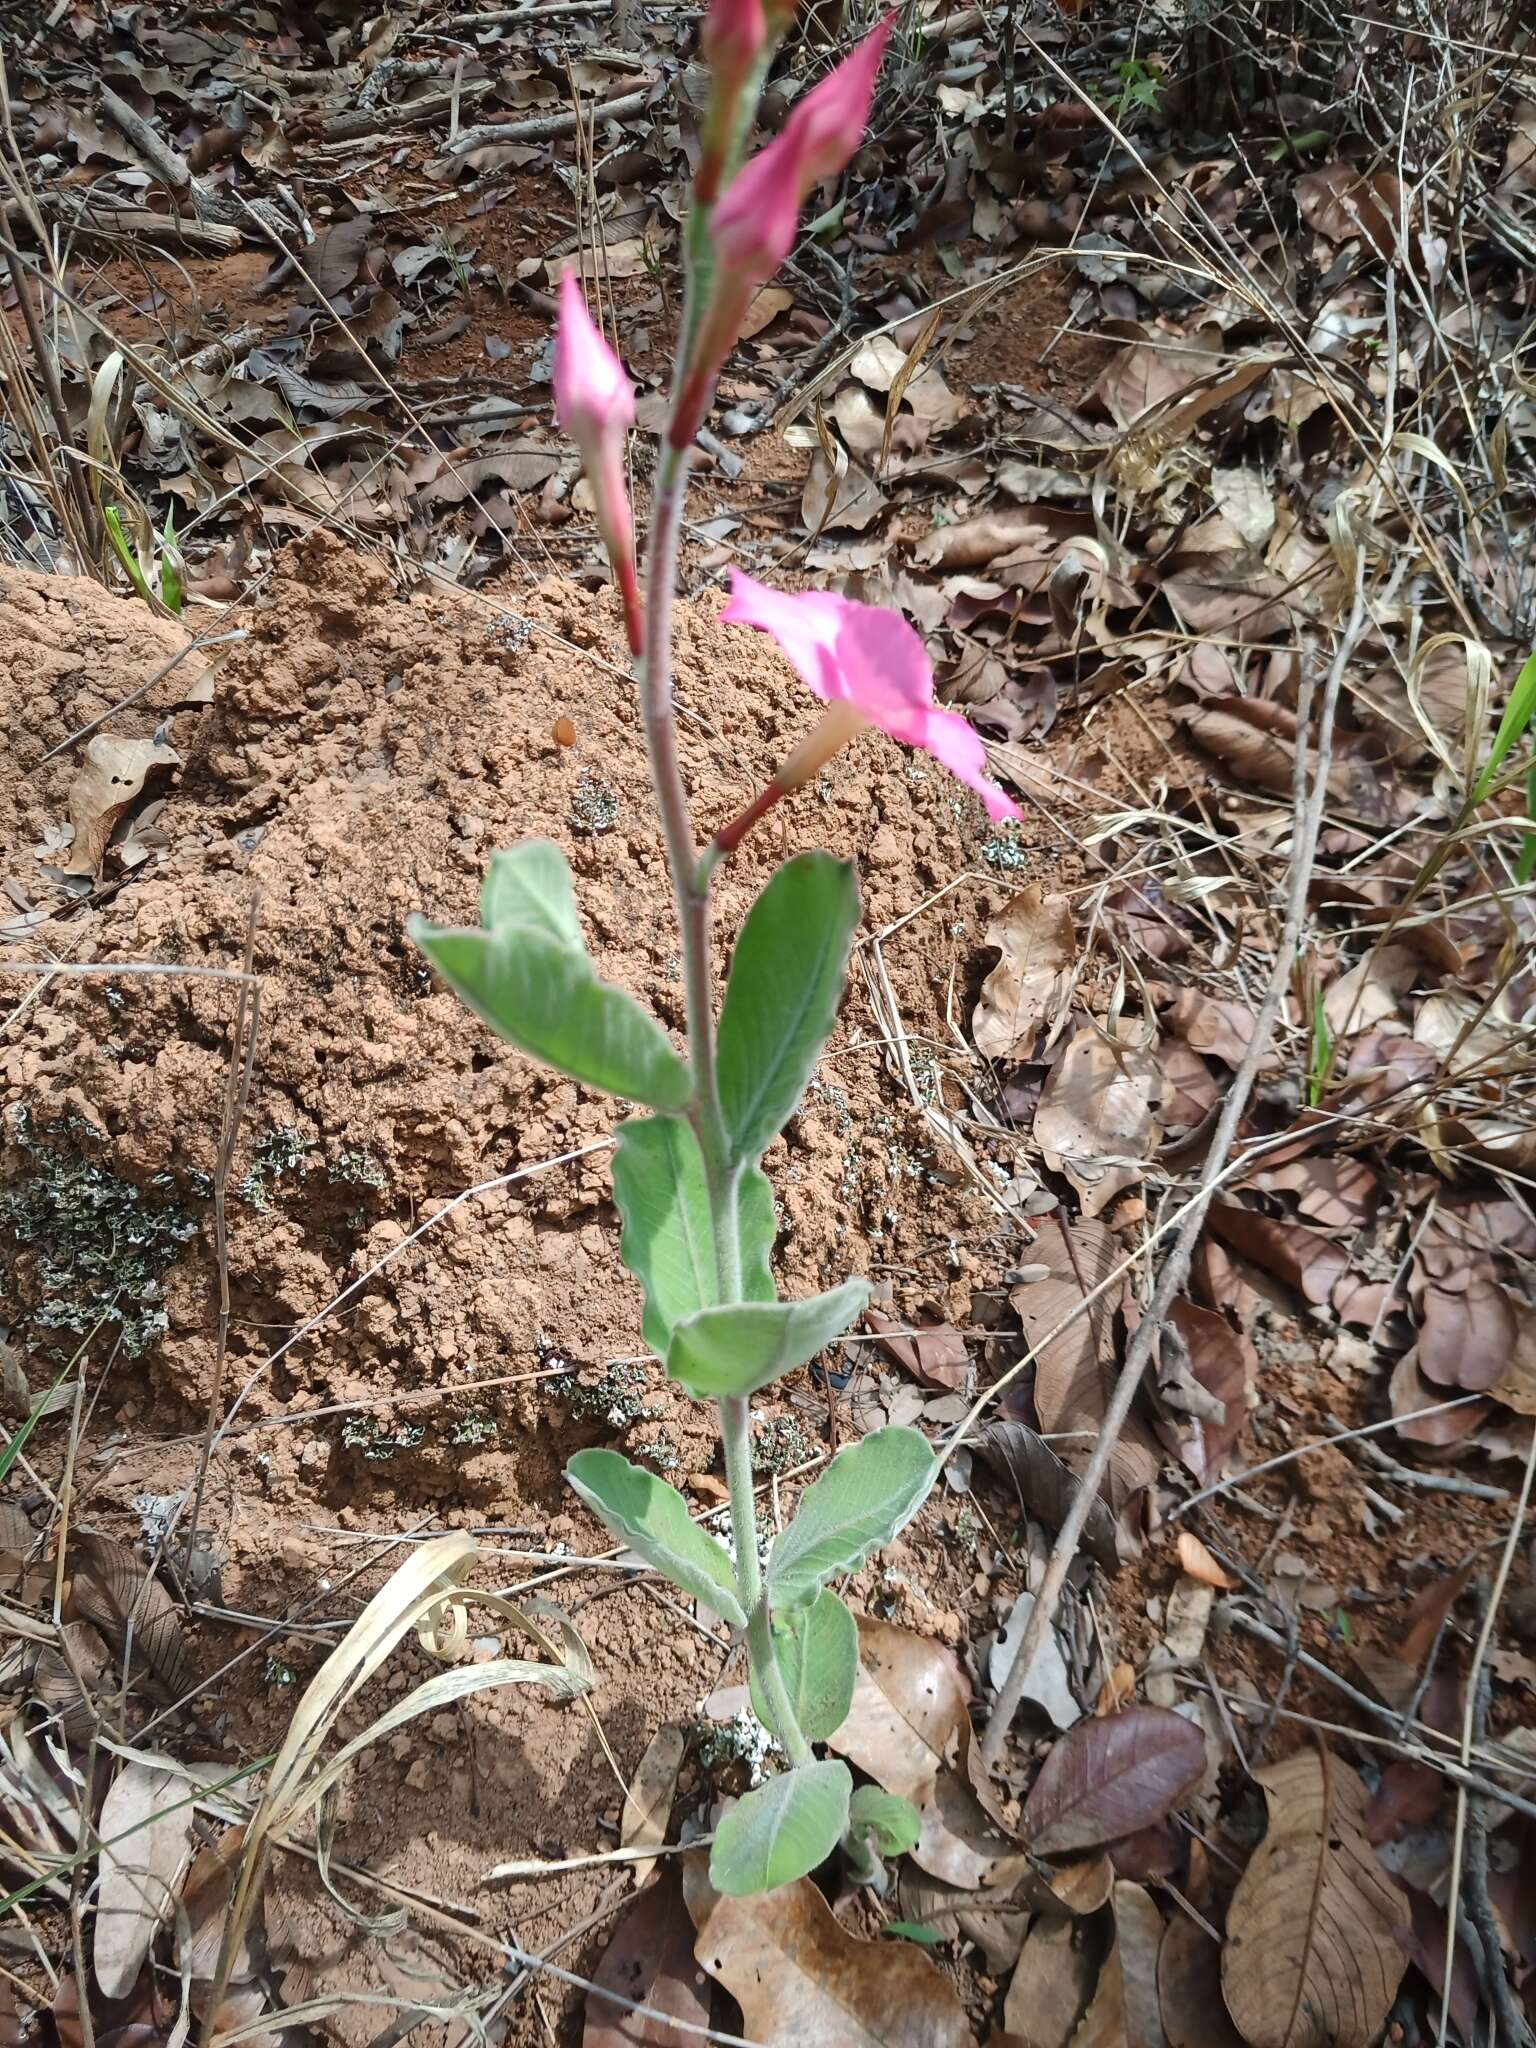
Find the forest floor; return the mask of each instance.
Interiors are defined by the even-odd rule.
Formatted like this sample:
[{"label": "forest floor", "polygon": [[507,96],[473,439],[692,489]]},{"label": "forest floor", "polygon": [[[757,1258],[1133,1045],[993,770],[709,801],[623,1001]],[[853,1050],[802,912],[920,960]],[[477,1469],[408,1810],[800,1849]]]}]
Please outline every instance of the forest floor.
[{"label": "forest floor", "polygon": [[[410,913],[469,923],[490,851],[538,833],[566,849],[601,970],[681,1029],[679,947],[619,618],[573,458],[549,417],[552,287],[573,260],[641,391],[632,470],[642,517],[679,292],[677,238],[700,95],[693,11],[642,6],[622,42],[605,9],[98,8],[68,0],[7,22],[0,377],[0,711],[13,744],[0,791],[0,1271],[5,1272],[0,1543],[0,2041],[122,2048],[313,2030],[344,2042],[994,2044],[1516,2041],[1536,2010],[1536,1587],[1526,1515],[1536,1458],[1532,833],[1536,53],[1529,30],[1474,8],[1210,52],[1159,12],[916,8],[903,15],[866,149],[751,318],[702,443],[689,500],[677,673],[684,774],[701,831],[739,811],[808,727],[800,685],[758,637],[718,623],[726,567],[900,607],[1026,815],[1002,828],[927,759],[870,735],[744,843],[716,890],[726,934],[786,853],[814,845],[858,863],[864,911],[848,998],[805,1103],[769,1156],[785,1295],[867,1274],[875,1304],[856,1332],[753,1408],[768,1526],[838,1446],[899,1420],[947,1454],[919,1519],[847,1584],[865,1664],[838,1753],[923,1810],[924,1836],[872,1889],[836,1864],[767,1901],[722,1905],[687,1850],[764,1768],[728,1633],[611,1546],[561,1476],[574,1450],[614,1444],[717,1519],[726,1497],[712,1424],[644,1351],[610,1191],[612,1106],[496,1043],[436,982],[403,933]],[[1186,1213],[1204,1216],[998,1762],[979,1750],[1033,1596]],[[436,1540],[467,1584],[459,1647],[380,1620],[367,1683],[326,1701],[324,1665],[392,1574]],[[429,1691],[423,1712],[374,1729],[417,1685],[530,1650],[528,1632],[473,1591],[513,1600],[563,1652],[524,1683]],[[302,1729],[359,1751],[323,1801],[268,1761]],[[857,31],[796,36],[769,89],[774,117]],[[265,1877],[249,1932],[218,1962],[235,1873]]]}]

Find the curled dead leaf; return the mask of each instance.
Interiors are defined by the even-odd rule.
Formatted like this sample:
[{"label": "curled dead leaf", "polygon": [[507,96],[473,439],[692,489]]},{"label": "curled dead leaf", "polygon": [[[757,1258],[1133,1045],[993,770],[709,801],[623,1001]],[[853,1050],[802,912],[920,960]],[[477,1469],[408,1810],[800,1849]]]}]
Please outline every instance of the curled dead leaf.
[{"label": "curled dead leaf", "polygon": [[1220,1590],[1233,1590],[1239,1582],[1221,1566],[1202,1542],[1189,1531],[1182,1531],[1176,1542],[1181,1571],[1205,1585]]},{"label": "curled dead leaf", "polygon": [[1064,1172],[1081,1197],[1084,1217],[1096,1218],[1115,1196],[1141,1183],[1143,1167],[1160,1141],[1160,1072],[1152,1046],[1113,1037],[1099,1027],[1083,1026],[1069,1042],[1046,1080],[1034,1121],[1034,1136],[1051,1170]]},{"label": "curled dead leaf", "polygon": [[1031,884],[1014,896],[986,929],[985,944],[998,948],[1001,957],[986,980],[973,1019],[973,1034],[978,1050],[987,1058],[1004,1059],[1031,1052],[1037,1031],[1047,1027],[1047,1047],[1059,1033],[1071,993],[1077,950],[1069,902],[1064,895],[1046,895],[1039,884]]},{"label": "curled dead leaf", "polygon": [[785,2048],[915,2048],[974,2048],[974,2038],[956,1992],[943,1974],[913,1945],[858,1940],[844,1931],[815,1885],[806,1879],[748,1899],[722,1898],[709,1887],[703,1856],[688,1857],[684,1893],[697,1930],[696,1957],[705,1970],[728,1988],[742,2009],[745,2036]]},{"label": "curled dead leaf", "polygon": [[150,773],[179,766],[182,758],[174,749],[153,739],[126,739],[98,733],[86,746],[82,766],[70,790],[68,804],[74,835],[69,860],[61,872],[94,878],[100,874],[112,834],[140,794]]}]

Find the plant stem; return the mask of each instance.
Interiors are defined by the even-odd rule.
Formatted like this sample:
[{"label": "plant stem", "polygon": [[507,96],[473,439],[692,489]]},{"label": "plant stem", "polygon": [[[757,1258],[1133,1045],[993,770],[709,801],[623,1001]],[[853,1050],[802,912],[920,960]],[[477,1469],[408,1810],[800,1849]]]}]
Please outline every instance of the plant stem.
[{"label": "plant stem", "polygon": [[748,1650],[753,1672],[793,1767],[811,1763],[812,1751],[800,1729],[773,1646],[770,1610],[764,1592],[758,1558],[751,1461],[749,1400],[744,1396],[719,1402],[735,1551],[738,1589],[748,1616]]},{"label": "plant stem", "polygon": [[[674,446],[670,429],[659,444],[646,563],[645,645],[639,675],[647,749],[679,915],[687,1032],[695,1092],[689,1117],[702,1149],[709,1191],[719,1299],[726,1303],[740,1298],[741,1270],[737,1199],[740,1168],[731,1158],[721,1111],[717,1079],[711,957],[710,880],[716,857],[699,857],[678,756],[672,689],[672,632],[679,542],[692,446]],[[793,1766],[809,1763],[813,1756],[798,1722],[772,1645],[771,1618],[758,1560],[748,1400],[736,1397],[719,1403],[739,1591],[748,1619],[748,1653],[760,1690]],[[690,226],[687,294],[674,381],[674,424],[707,277],[706,226],[697,208]]]}]

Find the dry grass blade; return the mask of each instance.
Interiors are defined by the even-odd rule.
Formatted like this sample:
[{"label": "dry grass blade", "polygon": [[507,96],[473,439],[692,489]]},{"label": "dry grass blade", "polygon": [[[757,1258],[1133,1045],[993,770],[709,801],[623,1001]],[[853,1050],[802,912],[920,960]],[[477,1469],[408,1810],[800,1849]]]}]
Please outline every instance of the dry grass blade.
[{"label": "dry grass blade", "polygon": [[[456,1532],[422,1544],[386,1582],[318,1672],[298,1704],[249,1827],[226,1923],[209,2006],[216,2012],[221,2005],[262,1884],[271,1843],[320,1800],[359,1752],[412,1718],[490,1685],[536,1682],[567,1698],[588,1689],[591,1673],[571,1631],[557,1649],[539,1623],[498,1597],[477,1593],[463,1584],[463,1575],[478,1556],[478,1546],[468,1533]],[[514,1619],[553,1653],[549,1663],[507,1658],[458,1667],[424,1682],[323,1764],[320,1754],[339,1716],[412,1628],[433,1655],[457,1656],[468,1642],[463,1605],[472,1599]]]}]

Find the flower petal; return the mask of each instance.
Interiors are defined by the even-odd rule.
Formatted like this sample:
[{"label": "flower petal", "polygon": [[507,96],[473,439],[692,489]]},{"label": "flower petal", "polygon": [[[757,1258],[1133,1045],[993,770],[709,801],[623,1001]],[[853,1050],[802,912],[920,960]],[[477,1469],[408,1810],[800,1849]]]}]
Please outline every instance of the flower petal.
[{"label": "flower petal", "polygon": [[931,665],[920,637],[900,613],[822,592],[791,594],[778,592],[733,569],[730,601],[720,617],[770,633],[811,691],[824,700],[844,703],[895,740],[924,750],[980,795],[994,820],[1017,819],[1023,814],[987,773],[984,743],[964,717],[935,705]]}]

